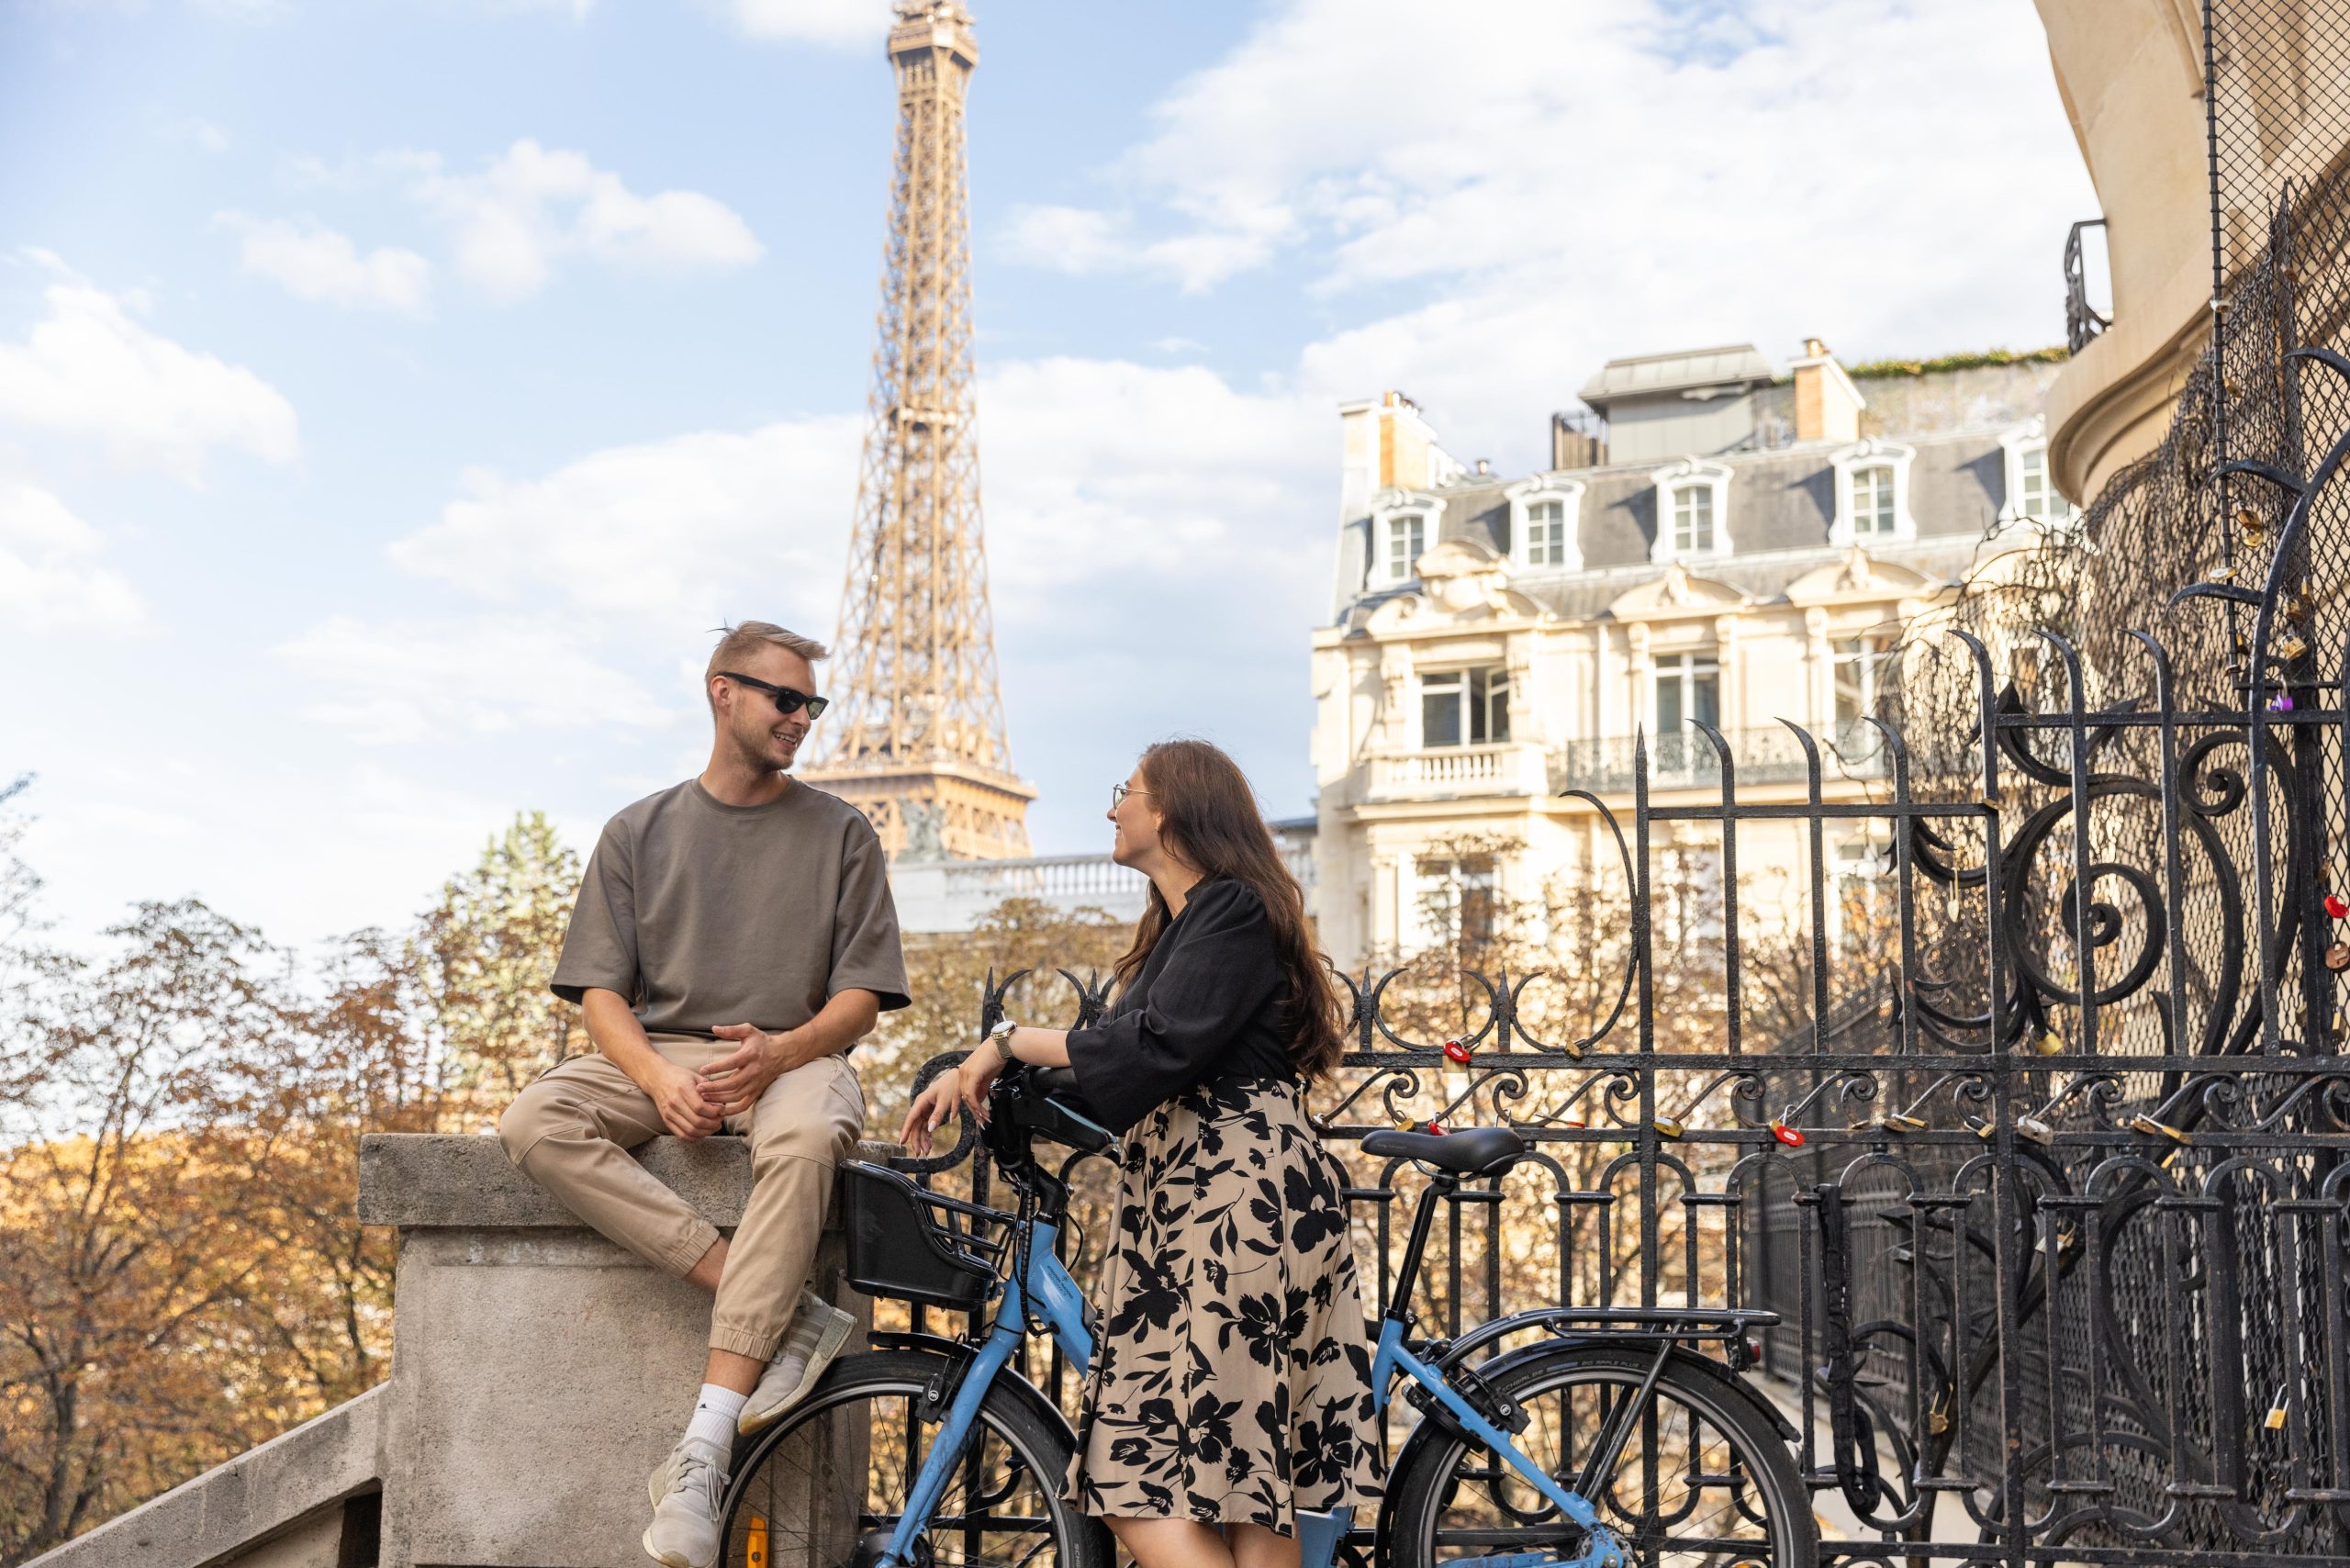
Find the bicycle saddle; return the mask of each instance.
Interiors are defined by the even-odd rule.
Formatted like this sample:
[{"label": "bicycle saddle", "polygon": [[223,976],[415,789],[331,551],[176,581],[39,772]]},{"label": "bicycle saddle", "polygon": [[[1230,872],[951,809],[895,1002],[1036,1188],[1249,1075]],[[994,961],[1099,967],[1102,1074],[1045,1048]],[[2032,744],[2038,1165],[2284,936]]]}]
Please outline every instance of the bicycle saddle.
[{"label": "bicycle saddle", "polygon": [[1385,1130],[1374,1131],[1362,1137],[1360,1146],[1367,1154],[1406,1159],[1463,1176],[1499,1176],[1532,1151],[1525,1137],[1506,1127],[1467,1127],[1442,1134]]}]

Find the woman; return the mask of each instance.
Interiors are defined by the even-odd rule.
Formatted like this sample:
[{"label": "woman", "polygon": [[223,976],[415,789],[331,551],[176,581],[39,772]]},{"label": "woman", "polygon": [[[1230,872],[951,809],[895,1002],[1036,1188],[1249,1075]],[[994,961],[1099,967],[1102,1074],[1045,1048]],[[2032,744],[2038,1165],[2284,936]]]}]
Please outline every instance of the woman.
[{"label": "woman", "polygon": [[1071,1066],[1093,1114],[1126,1138],[1115,1234],[1097,1288],[1104,1328],[1087,1383],[1069,1495],[1105,1522],[1142,1568],[1295,1568],[1294,1514],[1365,1504],[1377,1488],[1376,1415],[1364,1325],[1337,1167],[1305,1117],[1303,1087],[1334,1067],[1342,1047],[1340,1003],[1328,970],[1314,948],[1300,891],[1281,863],[1244,776],[1223,752],[1202,741],[1155,745],[1113,795],[1113,859],[1150,878],[1147,907],[1117,970],[1119,998],[1099,1025],[1070,1032],[1021,1026],[993,1036],[916,1100],[900,1137],[920,1154],[959,1102],[983,1118],[990,1085],[1011,1060]]}]

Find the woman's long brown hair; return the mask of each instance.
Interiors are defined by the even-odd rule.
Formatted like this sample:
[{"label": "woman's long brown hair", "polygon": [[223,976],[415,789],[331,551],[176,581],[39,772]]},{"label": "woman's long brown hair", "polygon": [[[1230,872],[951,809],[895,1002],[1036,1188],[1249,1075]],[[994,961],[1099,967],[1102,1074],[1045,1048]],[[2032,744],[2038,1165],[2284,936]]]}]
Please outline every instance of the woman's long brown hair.
[{"label": "woman's long brown hair", "polygon": [[[1301,890],[1281,859],[1246,778],[1227,755],[1205,741],[1183,739],[1158,743],[1143,753],[1139,767],[1151,804],[1160,814],[1160,842],[1170,853],[1208,878],[1231,878],[1254,890],[1267,913],[1279,959],[1288,982],[1287,1017],[1291,1064],[1311,1083],[1334,1069],[1343,1050],[1343,1011],[1327,961],[1317,949]],[[1133,982],[1170,921],[1169,910],[1154,882],[1130,947],[1114,967],[1121,987]]]}]

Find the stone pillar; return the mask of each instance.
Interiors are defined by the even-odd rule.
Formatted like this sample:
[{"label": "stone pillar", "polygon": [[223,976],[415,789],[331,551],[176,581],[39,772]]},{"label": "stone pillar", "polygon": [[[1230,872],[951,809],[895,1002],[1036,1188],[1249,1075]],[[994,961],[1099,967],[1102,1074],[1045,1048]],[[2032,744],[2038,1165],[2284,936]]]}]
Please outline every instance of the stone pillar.
[{"label": "stone pillar", "polygon": [[[360,1219],[399,1227],[393,1367],[386,1398],[381,1568],[610,1568],[643,1560],[639,1539],[649,1517],[645,1479],[681,1433],[704,1370],[711,1298],[588,1230],[511,1165],[494,1137],[370,1136],[362,1148]],[[723,1231],[737,1225],[752,1182],[747,1143],[727,1136],[692,1142],[659,1137],[639,1151],[643,1163]],[[835,1227],[820,1247],[813,1285],[867,1321],[868,1305],[842,1283],[842,1246]],[[862,1158],[886,1159],[891,1148],[867,1144]]]}]

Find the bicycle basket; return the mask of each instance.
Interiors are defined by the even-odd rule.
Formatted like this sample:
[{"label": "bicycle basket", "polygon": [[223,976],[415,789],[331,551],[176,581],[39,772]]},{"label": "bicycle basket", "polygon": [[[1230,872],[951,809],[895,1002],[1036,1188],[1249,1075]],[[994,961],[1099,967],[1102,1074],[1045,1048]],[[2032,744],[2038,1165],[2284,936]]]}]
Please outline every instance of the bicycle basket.
[{"label": "bicycle basket", "polygon": [[972,1311],[983,1305],[996,1271],[987,1254],[1002,1247],[954,1224],[953,1215],[963,1206],[924,1191],[901,1172],[864,1161],[848,1161],[842,1168],[849,1283],[867,1294],[959,1311]]}]

